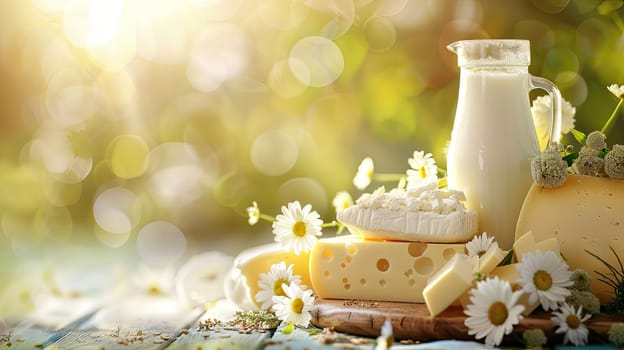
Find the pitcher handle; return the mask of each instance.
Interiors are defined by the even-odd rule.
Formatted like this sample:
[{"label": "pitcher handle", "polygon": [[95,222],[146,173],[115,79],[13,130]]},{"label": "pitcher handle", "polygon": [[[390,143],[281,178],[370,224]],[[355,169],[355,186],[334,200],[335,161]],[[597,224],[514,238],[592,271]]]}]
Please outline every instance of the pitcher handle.
[{"label": "pitcher handle", "polygon": [[562,113],[562,98],[559,90],[554,83],[544,78],[530,75],[530,81],[531,89],[538,88],[544,90],[548,93],[552,100],[551,109],[549,129],[549,140],[547,146],[551,142],[559,142],[561,135]]}]

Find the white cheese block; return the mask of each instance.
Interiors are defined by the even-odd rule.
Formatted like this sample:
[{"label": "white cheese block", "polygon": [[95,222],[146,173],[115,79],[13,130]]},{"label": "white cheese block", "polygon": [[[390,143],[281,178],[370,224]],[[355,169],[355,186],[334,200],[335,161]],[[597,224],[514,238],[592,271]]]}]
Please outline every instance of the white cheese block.
[{"label": "white cheese block", "polygon": [[398,210],[386,208],[364,208],[356,206],[352,206],[338,213],[337,217],[353,234],[367,238],[440,243],[450,243],[465,242],[473,238],[478,230],[478,222],[476,212],[469,211],[441,214],[433,212]]},{"label": "white cheese block", "polygon": [[583,269],[591,275],[593,281],[591,291],[604,303],[614,299],[613,289],[606,284],[598,281],[599,276],[593,271],[608,273],[607,268],[585,251],[587,250],[599,256],[619,269],[618,262],[609,247],[612,247],[624,260],[624,180],[572,175],[570,175],[562,186],[554,188],[544,188],[534,185],[527,194],[519,215],[516,230],[516,239],[527,232],[532,230],[535,241],[539,242],[554,237],[558,238],[561,254],[572,270],[579,268]]},{"label": "white cheese block", "polygon": [[226,278],[225,289],[225,295],[230,301],[243,310],[259,310],[262,305],[255,300],[255,295],[260,289],[258,285],[261,273],[268,273],[272,265],[285,262],[286,266],[293,264],[293,274],[301,276],[301,282],[308,287],[311,286],[308,267],[309,263],[309,252],[303,252],[299,255],[294,254],[294,252],[286,252],[279,243],[272,243],[251,248],[240,253],[235,259],[233,267]]},{"label": "white cheese block", "polygon": [[355,299],[423,303],[424,299],[422,293],[428,279],[450,259],[458,253],[464,253],[464,244],[444,244],[386,241],[370,241],[351,235],[318,240],[310,254],[310,277],[315,294],[321,298],[340,299]]}]

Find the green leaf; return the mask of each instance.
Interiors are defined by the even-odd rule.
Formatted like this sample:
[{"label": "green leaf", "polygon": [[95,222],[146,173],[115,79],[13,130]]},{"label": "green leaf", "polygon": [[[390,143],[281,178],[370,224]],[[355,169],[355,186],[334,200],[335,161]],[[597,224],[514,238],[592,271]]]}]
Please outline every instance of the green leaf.
[{"label": "green leaf", "polygon": [[585,145],[586,143],[586,136],[584,133],[573,128],[573,129],[570,130],[570,132],[573,136],[580,144]]},{"label": "green leaf", "polygon": [[280,331],[284,334],[291,334],[294,330],[294,323],[290,322]]},{"label": "green leaf", "polygon": [[605,0],[598,6],[597,11],[600,15],[608,15],[614,12],[620,8],[624,5],[624,2],[621,0]]},{"label": "green leaf", "polygon": [[445,177],[438,179],[438,188],[442,189],[447,188],[448,184],[447,178]]},{"label": "green leaf", "polygon": [[609,151],[608,149],[604,149],[602,150],[597,153],[597,155],[599,158],[603,158],[604,160],[604,158]]},{"label": "green leaf", "polygon": [[575,159],[576,159],[579,157],[579,153],[577,152],[572,152],[561,158],[566,161],[568,165],[568,167],[572,165]]},{"label": "green leaf", "polygon": [[513,250],[509,250],[509,251],[505,257],[503,259],[497,266],[502,266],[511,264],[513,255]]}]

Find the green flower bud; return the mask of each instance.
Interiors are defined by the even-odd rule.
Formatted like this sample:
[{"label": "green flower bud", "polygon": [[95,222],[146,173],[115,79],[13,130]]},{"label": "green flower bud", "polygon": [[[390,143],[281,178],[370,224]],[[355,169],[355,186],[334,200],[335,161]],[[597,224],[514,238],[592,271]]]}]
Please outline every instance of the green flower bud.
[{"label": "green flower bud", "polygon": [[567,177],[567,171],[568,167],[567,162],[563,160],[560,153],[562,150],[562,146],[552,142],[547,149],[540,155],[531,160],[531,172],[534,180],[538,185],[549,188],[560,186],[564,183]]},{"label": "green flower bud", "polygon": [[575,283],[569,288],[581,291],[589,291],[591,287],[592,281],[591,277],[585,270],[581,269],[577,269],[572,272],[571,280]]},{"label": "green flower bud", "polygon": [[604,169],[605,160],[599,157],[598,156],[598,151],[596,151],[587,146],[583,146],[579,153],[579,157],[576,159],[575,164],[577,170],[581,175],[601,177],[606,176]]},{"label": "green flower bud", "polygon": [[624,179],[624,145],[614,145],[612,150],[607,153],[604,159],[605,164],[604,169],[605,172],[609,177],[619,179]]},{"label": "green flower bud", "polygon": [[624,323],[616,323],[612,324],[608,332],[608,338],[610,342],[619,347],[624,346]]},{"label": "green flower bud", "polygon": [[600,151],[606,148],[607,146],[605,140],[606,142],[606,136],[599,131],[593,131],[587,136],[586,141],[586,145],[591,149],[596,151]]},{"label": "green flower bud", "polygon": [[547,338],[544,332],[540,329],[530,329],[523,332],[523,339],[525,344],[527,348],[538,348],[547,343]]},{"label": "green flower bud", "polygon": [[568,304],[576,309],[581,305],[584,311],[591,314],[596,314],[600,312],[600,302],[598,298],[592,293],[588,291],[578,290],[572,289],[570,296],[566,297],[566,301]]}]

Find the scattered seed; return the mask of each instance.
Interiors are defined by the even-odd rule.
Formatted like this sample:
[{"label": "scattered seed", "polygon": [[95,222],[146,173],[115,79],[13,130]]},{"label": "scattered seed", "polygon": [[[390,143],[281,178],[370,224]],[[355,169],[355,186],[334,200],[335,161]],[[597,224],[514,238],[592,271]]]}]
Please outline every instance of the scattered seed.
[{"label": "scattered seed", "polygon": [[161,339],[166,340],[170,340],[172,336],[168,334],[161,334],[160,337]]},{"label": "scattered seed", "polygon": [[162,339],[157,339],[153,340],[153,343],[156,344],[160,344],[164,343],[164,340]]}]

